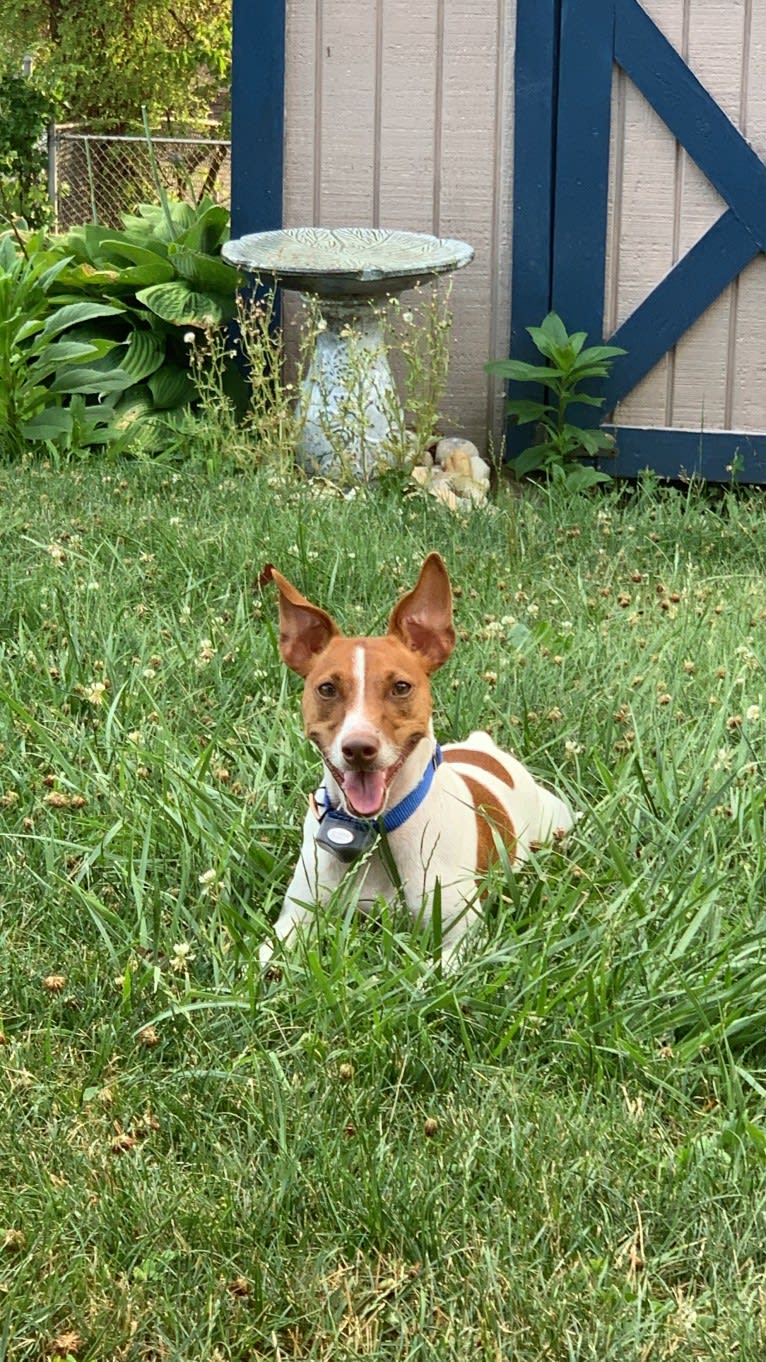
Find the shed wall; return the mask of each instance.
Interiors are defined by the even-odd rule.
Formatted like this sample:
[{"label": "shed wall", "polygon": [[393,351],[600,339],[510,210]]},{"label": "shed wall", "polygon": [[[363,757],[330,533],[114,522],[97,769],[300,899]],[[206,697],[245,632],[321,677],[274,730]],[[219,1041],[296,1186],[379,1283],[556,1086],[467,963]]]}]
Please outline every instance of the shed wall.
[{"label": "shed wall", "polygon": [[498,439],[502,429],[502,392],[482,371],[485,361],[508,354],[510,323],[512,125],[515,0],[312,0],[288,0],[286,43],[284,225],[367,226],[424,231],[468,240],[476,250],[473,263],[454,277],[451,299],[453,317],[449,389],[442,408],[451,427],[486,448],[488,430]]}]

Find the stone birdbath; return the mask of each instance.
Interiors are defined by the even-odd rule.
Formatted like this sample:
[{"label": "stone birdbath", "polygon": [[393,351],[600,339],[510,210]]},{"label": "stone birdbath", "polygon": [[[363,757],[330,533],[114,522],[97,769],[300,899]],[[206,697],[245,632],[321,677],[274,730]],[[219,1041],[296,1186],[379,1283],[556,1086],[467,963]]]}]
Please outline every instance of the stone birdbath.
[{"label": "stone birdbath", "polygon": [[308,472],[333,477],[352,475],[365,481],[394,459],[395,440],[403,428],[402,413],[384,342],[380,304],[406,290],[467,265],[474,256],[473,248],[465,242],[416,232],[357,228],[291,228],[242,236],[223,245],[222,254],[233,265],[266,283],[317,297],[321,317],[309,368],[298,399],[299,437],[297,460]]}]

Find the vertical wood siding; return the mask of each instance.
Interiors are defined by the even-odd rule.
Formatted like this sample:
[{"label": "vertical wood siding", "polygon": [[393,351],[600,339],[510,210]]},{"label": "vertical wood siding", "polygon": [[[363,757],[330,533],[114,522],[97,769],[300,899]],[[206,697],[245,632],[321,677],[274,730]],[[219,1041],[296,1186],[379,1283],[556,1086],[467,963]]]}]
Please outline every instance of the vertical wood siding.
[{"label": "vertical wood siding", "polygon": [[[725,210],[723,200],[622,71],[615,69],[612,97],[609,212],[604,329],[611,334],[687,250],[699,240]],[[635,388],[615,412],[618,425],[754,431],[763,430],[764,352],[766,345],[766,265],[762,254],[717,298],[682,339]],[[762,77],[766,60],[766,6],[759,0],[641,0],[646,11],[762,158],[766,153],[766,85]]]},{"label": "vertical wood siding", "polygon": [[456,428],[486,447],[488,428],[497,437],[502,427],[500,390],[482,371],[486,360],[506,355],[509,346],[513,61],[516,0],[318,0],[288,0],[286,56],[284,225],[373,226],[425,231],[469,240],[476,252],[473,263],[454,277],[450,381],[443,411]]}]

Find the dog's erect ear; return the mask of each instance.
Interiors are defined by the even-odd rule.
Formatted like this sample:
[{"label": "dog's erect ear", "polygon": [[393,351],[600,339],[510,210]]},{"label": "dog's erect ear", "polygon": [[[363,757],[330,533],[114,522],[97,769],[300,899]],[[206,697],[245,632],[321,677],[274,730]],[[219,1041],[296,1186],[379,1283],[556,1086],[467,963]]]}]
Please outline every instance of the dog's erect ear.
[{"label": "dog's erect ear", "polygon": [[424,561],[416,586],[396,604],[390,616],[388,632],[398,637],[412,650],[421,655],[428,671],[434,671],[448,659],[455,645],[455,634],[452,622],[452,597],[449,579],[443,560],[438,553],[432,552]]},{"label": "dog's erect ear", "polygon": [[324,650],[333,637],[338,635],[339,631],[332,617],[325,611],[311,603],[285,578],[271,564],[267,564],[259,578],[260,584],[273,580],[279,589],[280,632],[279,639],[281,656],[288,667],[305,677],[310,670],[315,656]]}]

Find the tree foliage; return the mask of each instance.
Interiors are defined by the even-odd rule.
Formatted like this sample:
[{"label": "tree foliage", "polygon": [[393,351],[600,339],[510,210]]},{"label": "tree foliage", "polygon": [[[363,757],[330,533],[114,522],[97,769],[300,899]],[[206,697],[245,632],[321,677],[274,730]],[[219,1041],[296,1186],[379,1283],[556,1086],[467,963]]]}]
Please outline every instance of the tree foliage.
[{"label": "tree foliage", "polygon": [[32,226],[40,226],[48,219],[49,209],[46,188],[46,173],[47,159],[42,138],[52,111],[51,100],[38,88],[37,83],[20,75],[0,74],[0,223],[22,218]]},{"label": "tree foliage", "polygon": [[152,126],[179,131],[207,116],[228,85],[231,33],[231,0],[3,0],[3,32],[0,38],[0,64],[20,63],[23,53],[33,54],[37,79],[58,98],[60,118],[85,123],[93,129],[128,130],[140,122],[142,104],[146,106]]}]

